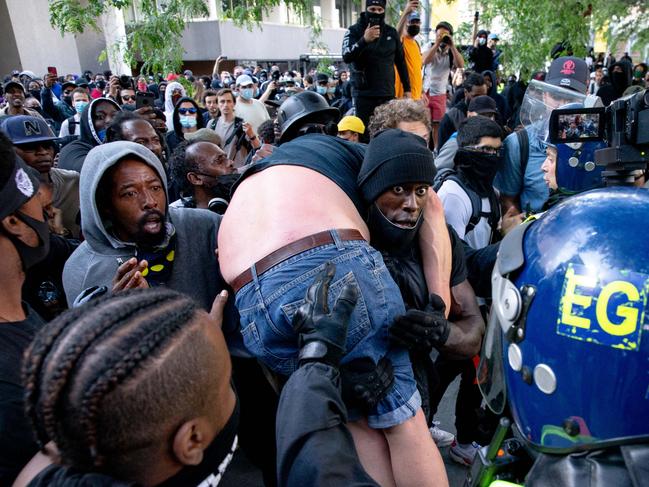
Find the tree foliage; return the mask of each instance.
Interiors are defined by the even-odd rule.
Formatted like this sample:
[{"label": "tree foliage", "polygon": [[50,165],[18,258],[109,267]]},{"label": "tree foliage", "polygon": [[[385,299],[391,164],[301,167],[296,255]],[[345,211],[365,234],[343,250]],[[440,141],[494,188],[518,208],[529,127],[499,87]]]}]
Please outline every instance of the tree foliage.
[{"label": "tree foliage", "polygon": [[590,43],[591,32],[605,32],[609,46],[636,36],[636,44],[645,45],[649,42],[649,15],[645,0],[594,0],[590,2],[571,0],[480,0],[481,25],[489,25],[497,17],[504,27],[502,35],[509,40],[502,45],[503,53],[502,58],[508,71],[520,71],[526,74],[545,67],[545,63],[550,59],[551,50],[557,43],[566,42],[570,44],[576,56],[585,56]]}]

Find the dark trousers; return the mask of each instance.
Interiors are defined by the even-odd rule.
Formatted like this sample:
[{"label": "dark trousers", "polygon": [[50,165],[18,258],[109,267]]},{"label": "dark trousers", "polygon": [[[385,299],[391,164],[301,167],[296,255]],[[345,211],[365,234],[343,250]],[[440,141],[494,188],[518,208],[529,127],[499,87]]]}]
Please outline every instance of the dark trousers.
[{"label": "dark trousers", "polygon": [[261,469],[265,486],[270,487],[277,485],[276,458],[275,423],[279,398],[264,375],[260,366],[256,359],[232,357],[233,373],[233,379],[240,405],[240,421],[238,433],[241,447],[251,463]]},{"label": "dark trousers", "polygon": [[372,116],[375,108],[393,99],[395,97],[367,97],[359,96],[352,99],[354,100],[355,114],[362,120],[366,127],[368,126],[370,117]]},{"label": "dark trousers", "polygon": [[472,359],[456,360],[449,360],[440,355],[435,363],[435,367],[439,378],[439,382],[436,388],[430,391],[430,406],[433,417],[444,394],[448,387],[458,375],[462,375],[455,408],[457,437],[457,442],[465,444],[480,440],[479,427],[480,418],[482,415],[480,409],[482,397],[476,382],[476,370]]}]

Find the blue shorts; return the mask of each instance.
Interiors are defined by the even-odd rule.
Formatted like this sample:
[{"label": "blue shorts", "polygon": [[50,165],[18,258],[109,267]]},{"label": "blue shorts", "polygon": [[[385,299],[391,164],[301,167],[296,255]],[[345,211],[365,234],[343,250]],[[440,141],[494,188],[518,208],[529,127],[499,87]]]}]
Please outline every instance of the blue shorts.
[{"label": "blue shorts", "polygon": [[[236,305],[239,311],[242,336],[246,348],[274,372],[288,376],[298,368],[298,338],[291,325],[294,314],[303,303],[307,289],[328,260],[336,264],[336,273],[330,287],[329,304],[333,305],[344,285],[351,284],[357,286],[359,298],[349,324],[344,363],[360,358],[369,358],[375,363],[386,356],[393,364],[395,380],[393,388],[368,416],[368,425],[375,429],[384,429],[404,422],[415,415],[421,404],[408,354],[405,349],[392,346],[389,340],[388,329],[395,317],[406,313],[400,291],[391,277],[380,254],[363,240],[341,241],[336,231],[331,230],[334,243],[310,249],[285,260],[258,276],[254,266],[251,268],[253,279],[236,293]],[[351,421],[361,418],[360,412],[349,410]]]}]

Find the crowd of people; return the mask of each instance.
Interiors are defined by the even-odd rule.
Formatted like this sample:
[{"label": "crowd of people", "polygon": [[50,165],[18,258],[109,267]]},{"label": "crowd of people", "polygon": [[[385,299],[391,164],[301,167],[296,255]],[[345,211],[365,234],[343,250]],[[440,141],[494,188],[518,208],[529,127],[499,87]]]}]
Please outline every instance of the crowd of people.
[{"label": "crowd of people", "polygon": [[[647,64],[601,57],[556,56],[547,72],[535,72],[531,80],[503,79],[498,34],[476,28],[473,45],[464,51],[454,41],[454,26],[440,21],[429,46],[419,47],[421,21],[418,0],[409,0],[395,28],[385,23],[385,0],[368,0],[357,22],[347,30],[341,47],[345,64],[327,73],[311,70],[305,73],[239,65],[224,71],[220,57],[210,75],[125,76],[109,72],[38,76],[27,70],[6,75],[0,94],[0,282],[0,485],[228,485],[228,464],[242,452],[262,473],[265,485],[359,485],[440,486],[449,484],[439,449],[448,446],[450,458],[467,467],[492,436],[498,418],[484,407],[475,374],[492,297],[491,276],[502,238],[531,216],[576,193],[562,182],[559,169],[566,152],[520,119],[527,83],[535,82],[581,96],[596,95],[606,104],[648,86]],[[461,380],[455,406],[457,435],[443,430],[435,419],[443,395],[457,376]],[[591,119],[577,117],[560,130],[597,135]],[[635,186],[645,185],[645,170],[634,170]],[[546,104],[558,109],[567,102],[547,95]]]}]

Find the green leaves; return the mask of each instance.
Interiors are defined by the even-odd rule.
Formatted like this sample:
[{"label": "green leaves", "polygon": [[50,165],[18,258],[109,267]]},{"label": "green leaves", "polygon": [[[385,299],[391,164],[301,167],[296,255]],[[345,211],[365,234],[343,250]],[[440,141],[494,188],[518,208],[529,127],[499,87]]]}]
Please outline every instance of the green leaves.
[{"label": "green leaves", "polygon": [[[633,35],[637,36],[636,44],[645,45],[649,40],[649,14],[643,0],[597,0],[585,2],[574,0],[486,0],[480,1],[481,25],[490,25],[491,21],[497,18],[504,26],[501,36],[511,39],[506,43],[501,41],[503,53],[501,60],[508,72],[519,71],[527,77],[531,72],[545,68],[545,63],[550,60],[550,52],[555,44],[565,41],[570,44],[576,56],[582,57],[586,55],[590,40],[591,32],[606,32],[610,46]],[[615,29],[610,29],[613,23],[617,24]]]},{"label": "green leaves", "polygon": [[[159,5],[155,0],[85,0],[82,5],[81,0],[50,0],[50,23],[62,33],[80,34],[88,28],[99,31],[98,22],[100,17],[112,8],[125,9],[134,6],[139,14],[138,20],[127,25],[125,45],[110,46],[115,50],[122,48],[125,63],[133,67],[139,62],[143,63],[140,72],[147,74],[161,72],[177,71],[181,68],[184,51],[180,43],[187,19],[207,16],[209,11],[205,0],[166,0]],[[104,60],[107,54],[103,53]]]}]

